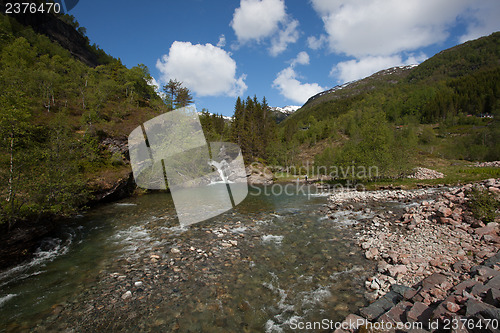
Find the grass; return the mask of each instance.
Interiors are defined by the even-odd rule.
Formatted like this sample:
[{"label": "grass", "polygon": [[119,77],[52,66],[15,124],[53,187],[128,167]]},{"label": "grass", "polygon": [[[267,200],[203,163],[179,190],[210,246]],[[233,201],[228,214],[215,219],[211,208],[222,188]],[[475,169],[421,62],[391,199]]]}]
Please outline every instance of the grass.
[{"label": "grass", "polygon": [[368,182],[365,184],[368,189],[375,189],[384,186],[399,186],[406,189],[410,189],[415,188],[421,185],[435,186],[444,184],[445,185],[457,185],[466,183],[475,182],[491,178],[496,178],[500,177],[500,168],[482,167],[473,167],[470,162],[463,161],[443,160],[436,161],[431,159],[434,163],[420,166],[435,170],[443,173],[445,176],[444,178],[424,180],[404,178],[396,179],[377,180],[372,182]]},{"label": "grass", "polygon": [[[423,180],[418,179],[404,178],[379,179],[371,181],[358,181],[358,183],[362,183],[367,189],[372,190],[382,187],[392,186],[407,189],[413,189],[419,186],[456,185],[493,178],[500,178],[500,168],[488,167],[474,167],[471,162],[456,160],[448,160],[433,158],[426,158],[419,166],[442,172],[445,176],[444,178]],[[277,182],[289,182],[294,181],[298,178],[304,181],[304,175],[294,175],[283,172],[278,172],[274,174]],[[332,183],[341,183],[341,180],[336,180]]]}]

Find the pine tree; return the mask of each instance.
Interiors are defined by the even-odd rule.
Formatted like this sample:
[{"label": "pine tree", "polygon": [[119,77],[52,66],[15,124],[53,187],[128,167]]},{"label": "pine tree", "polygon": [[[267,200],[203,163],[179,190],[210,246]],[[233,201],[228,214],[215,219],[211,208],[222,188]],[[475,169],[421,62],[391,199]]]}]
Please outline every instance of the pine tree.
[{"label": "pine tree", "polygon": [[175,96],[179,93],[178,92],[182,85],[183,84],[175,79],[170,79],[168,83],[163,87],[163,89],[166,94],[170,94],[170,105],[168,105],[171,111],[172,110],[174,109],[174,104],[172,103],[176,100]]},{"label": "pine tree", "polygon": [[180,87],[177,91],[177,95],[175,101],[176,108],[179,108],[188,106],[188,105],[193,103],[193,97],[190,93],[189,89],[185,87]]}]

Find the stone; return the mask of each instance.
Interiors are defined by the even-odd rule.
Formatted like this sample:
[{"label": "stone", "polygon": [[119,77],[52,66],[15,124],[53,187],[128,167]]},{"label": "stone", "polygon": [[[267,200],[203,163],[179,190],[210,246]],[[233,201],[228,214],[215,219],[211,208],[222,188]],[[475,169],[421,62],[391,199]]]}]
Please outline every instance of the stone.
[{"label": "stone", "polygon": [[371,260],[376,258],[379,254],[379,252],[377,248],[373,247],[371,248],[365,252],[365,255],[366,259]]},{"label": "stone", "polygon": [[486,293],[489,288],[484,285],[480,283],[476,283],[478,284],[475,284],[470,293],[471,295],[479,297]]},{"label": "stone", "polygon": [[125,292],[121,297],[124,300],[126,300],[132,297],[132,292],[130,291]]},{"label": "stone", "polygon": [[486,294],[484,298],[484,302],[496,307],[499,307],[500,305],[500,290],[494,289],[489,289],[486,293]]},{"label": "stone", "polygon": [[[349,314],[343,321],[341,326],[339,327],[349,328],[349,331],[357,331],[359,327],[366,323],[366,320],[362,317],[358,315],[354,314]],[[337,333],[337,330],[333,331]]]},{"label": "stone", "polygon": [[500,251],[493,256],[486,260],[483,264],[485,266],[492,267],[495,265],[496,265],[500,264]]},{"label": "stone", "polygon": [[411,309],[407,312],[406,316],[408,321],[411,322],[420,322],[425,324],[428,323],[431,317],[432,313],[432,308],[431,308],[427,305],[421,302],[415,302]]},{"label": "stone", "polygon": [[453,267],[453,270],[458,273],[462,273],[470,270],[471,268],[470,264],[467,262],[463,260],[462,260],[455,262],[452,267]]},{"label": "stone", "polygon": [[454,287],[454,294],[458,295],[462,295],[463,293],[463,291],[470,291],[472,287],[476,285],[477,284],[481,284],[477,281],[471,280],[465,280]]},{"label": "stone", "polygon": [[466,312],[466,316],[469,317],[474,316],[479,313],[485,310],[491,309],[495,309],[495,308],[488,304],[472,299],[468,299],[466,303],[465,302]]},{"label": "stone", "polygon": [[485,225],[482,221],[475,219],[471,217],[472,218],[472,222],[470,224],[472,228],[476,228],[475,229],[484,227]]},{"label": "stone", "polygon": [[369,289],[376,290],[380,289],[381,285],[380,286],[380,281],[376,278],[372,280],[369,287],[371,288]]},{"label": "stone", "polygon": [[378,318],[378,322],[400,323],[405,321],[405,313],[411,308],[413,304],[409,302],[405,301],[402,301]]},{"label": "stone", "polygon": [[171,248],[170,252],[173,254],[179,254],[181,251],[177,248],[173,247],[175,248]]},{"label": "stone", "polygon": [[136,281],[134,284],[135,287],[142,287],[143,286],[143,282],[141,281]]},{"label": "stone", "polygon": [[473,275],[477,275],[486,277],[488,279],[495,277],[500,275],[500,271],[495,270],[489,267],[480,265],[482,266],[474,266],[471,270],[471,274]]},{"label": "stone", "polygon": [[500,290],[500,276],[496,276],[489,280],[485,285],[486,288],[491,289],[495,289]]},{"label": "stone", "polygon": [[484,308],[481,312],[480,310],[480,314],[486,318],[493,320],[491,321],[495,320],[498,324],[500,321],[500,309],[492,307],[489,308],[485,309]]},{"label": "stone", "polygon": [[450,208],[443,206],[442,206],[438,209],[438,213],[439,213],[441,217],[446,217],[444,218],[451,216],[453,212]]},{"label": "stone", "polygon": [[486,226],[479,228],[477,228],[474,230],[475,234],[476,234],[481,237],[488,234],[495,235],[497,231],[498,227],[498,223],[494,222],[491,222],[486,225]]},{"label": "stone", "polygon": [[409,300],[413,299],[416,294],[417,294],[417,290],[411,289],[410,289],[406,291],[403,296],[404,296],[404,299]]},{"label": "stone", "polygon": [[382,297],[368,306],[364,308],[360,309],[360,314],[369,320],[375,320],[384,313],[391,308],[401,300],[402,296],[398,294],[393,291],[390,291]]},{"label": "stone", "polygon": [[380,273],[385,273],[391,265],[389,264],[384,260],[380,260],[377,265],[377,271]]},{"label": "stone", "polygon": [[496,182],[496,179],[492,178],[488,179],[485,182],[485,186],[487,187],[491,187],[495,186]]},{"label": "stone", "polygon": [[457,304],[453,302],[447,301],[449,302],[446,302],[445,306],[447,310],[453,313],[455,313],[459,311],[461,307]]},{"label": "stone", "polygon": [[388,268],[389,274],[394,277],[399,276],[397,275],[402,275],[406,274],[408,270],[406,266],[404,265],[395,265],[393,266]]},{"label": "stone", "polygon": [[482,240],[486,242],[498,244],[500,244],[500,236],[488,234],[482,236]]},{"label": "stone", "polygon": [[391,287],[391,291],[392,291],[404,297],[405,297],[406,293],[409,292],[413,291],[416,292],[413,288],[402,285],[397,284],[393,284]]},{"label": "stone", "polygon": [[436,286],[440,287],[439,286],[445,282],[447,282],[447,277],[439,273],[433,273],[433,274],[424,279],[421,283],[423,291],[424,290],[428,290],[435,287]]}]

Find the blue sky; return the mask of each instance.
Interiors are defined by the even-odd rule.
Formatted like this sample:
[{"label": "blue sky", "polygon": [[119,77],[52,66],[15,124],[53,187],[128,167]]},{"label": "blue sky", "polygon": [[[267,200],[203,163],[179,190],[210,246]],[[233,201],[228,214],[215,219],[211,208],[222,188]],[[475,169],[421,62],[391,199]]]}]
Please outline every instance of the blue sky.
[{"label": "blue sky", "polygon": [[181,81],[192,91],[197,109],[207,108],[210,112],[232,115],[236,98],[256,95],[260,100],[264,95],[271,106],[302,105],[310,96],[339,84],[361,78],[388,67],[418,63],[446,48],[500,30],[500,1],[496,0],[253,0],[193,0],[105,1],[81,0],[71,12],[86,29],[88,37],[111,55],[120,59],[129,68],[141,63],[145,64],[158,84],[164,85],[171,77]]}]

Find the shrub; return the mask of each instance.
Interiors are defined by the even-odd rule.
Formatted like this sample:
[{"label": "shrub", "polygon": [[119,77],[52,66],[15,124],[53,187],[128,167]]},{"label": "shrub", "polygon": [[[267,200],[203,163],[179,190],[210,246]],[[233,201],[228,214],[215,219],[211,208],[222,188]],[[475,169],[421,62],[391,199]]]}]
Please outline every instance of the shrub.
[{"label": "shrub", "polygon": [[469,203],[469,207],[474,217],[481,220],[486,223],[494,221],[496,216],[496,210],[500,207],[499,203],[495,198],[488,190],[484,189],[475,188],[468,193]]}]

